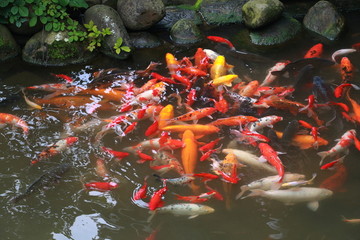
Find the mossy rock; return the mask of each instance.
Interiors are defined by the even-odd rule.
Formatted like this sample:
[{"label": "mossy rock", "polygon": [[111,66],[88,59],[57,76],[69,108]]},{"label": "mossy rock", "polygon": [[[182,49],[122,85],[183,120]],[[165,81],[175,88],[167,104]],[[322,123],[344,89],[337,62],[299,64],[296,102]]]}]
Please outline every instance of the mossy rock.
[{"label": "mossy rock", "polygon": [[4,61],[8,59],[12,58],[18,55],[20,51],[20,49],[9,30],[3,25],[0,24],[0,61]]},{"label": "mossy rock", "polygon": [[24,61],[35,64],[39,65],[50,66],[63,66],[65,65],[82,63],[87,61],[95,55],[95,53],[90,53],[86,48],[88,43],[84,42],[68,42],[68,35],[66,31],[62,32],[49,32],[41,31],[30,38],[26,44],[23,50],[22,56]]},{"label": "mossy rock", "polygon": [[187,19],[181,19],[175,23],[171,29],[170,34],[171,39],[177,44],[192,44],[201,41],[203,38],[202,34],[199,29],[191,20]]},{"label": "mossy rock", "polygon": [[250,38],[252,43],[258,45],[270,46],[273,45],[281,44],[293,38],[300,32],[301,28],[301,23],[295,19],[287,16],[282,16],[279,20],[264,28],[259,29],[250,31]]},{"label": "mossy rock", "polygon": [[197,25],[202,24],[201,18],[197,12],[192,10],[184,9],[177,6],[169,6],[164,8],[166,13],[164,17],[157,23],[152,28],[169,29],[179,20],[182,19],[190,19]]},{"label": "mossy rock", "polygon": [[242,14],[244,21],[245,25],[250,28],[258,28],[269,24],[279,18],[284,9],[284,5],[278,0],[251,0],[242,6]]},{"label": "mossy rock", "polygon": [[211,1],[209,0],[202,3],[199,11],[204,20],[209,24],[220,25],[234,23],[238,23],[242,22],[242,14],[241,7],[245,4],[246,0],[238,0],[216,1]]}]

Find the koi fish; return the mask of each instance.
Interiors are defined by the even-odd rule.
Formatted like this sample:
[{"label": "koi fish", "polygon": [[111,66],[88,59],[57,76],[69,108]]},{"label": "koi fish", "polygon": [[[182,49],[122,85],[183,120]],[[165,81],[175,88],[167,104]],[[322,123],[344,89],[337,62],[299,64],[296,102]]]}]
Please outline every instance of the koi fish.
[{"label": "koi fish", "polygon": [[334,93],[335,97],[337,98],[341,97],[343,92],[344,88],[352,87],[356,90],[360,90],[360,87],[356,85],[347,83],[342,83],[344,84],[341,84],[335,88]]},{"label": "koi fish", "polygon": [[254,146],[258,145],[257,144],[257,142],[270,142],[270,139],[263,135],[256,132],[245,130],[240,131],[232,129],[230,132],[232,134],[236,137],[236,140],[242,142],[244,141]]},{"label": "koi fish", "polygon": [[201,48],[198,48],[194,56],[194,58],[195,66],[199,69],[205,71],[207,70],[210,63],[210,59],[207,55],[205,51]]},{"label": "koi fish", "polygon": [[183,148],[181,154],[182,163],[186,174],[193,174],[195,170],[198,159],[198,151],[197,142],[196,142],[194,133],[190,130],[185,130],[182,140],[185,146]]},{"label": "koi fish", "polygon": [[341,74],[343,82],[346,82],[352,79],[353,77],[354,66],[353,65],[350,60],[346,57],[343,57],[340,62]]},{"label": "koi fish", "polygon": [[305,58],[318,58],[322,55],[323,49],[323,44],[321,43],[319,43],[315,45],[308,50],[304,57]]},{"label": "koi fish", "polygon": [[270,165],[259,161],[259,157],[246,151],[235,149],[223,149],[222,152],[226,154],[233,153],[238,161],[248,166],[248,167],[257,169],[265,171],[272,174],[276,174],[277,172],[277,170],[273,167]]},{"label": "koi fish", "polygon": [[54,144],[48,146],[38,155],[36,159],[32,160],[31,163],[32,164],[38,163],[38,162],[51,157],[60,153],[73,144],[78,141],[78,137],[67,137],[64,139],[62,139],[58,141]]},{"label": "koi fish", "polygon": [[341,164],[342,164],[343,160],[346,157],[344,156],[340,158],[330,162],[321,166],[320,169],[323,170],[333,168],[333,167],[338,165]]},{"label": "koi fish", "polygon": [[190,125],[169,125],[161,129],[161,130],[165,131],[174,132],[184,132],[188,130],[192,131],[195,135],[205,135],[219,132],[220,130],[219,128],[213,125],[206,125],[196,124],[192,124]]},{"label": "koi fish", "polygon": [[66,75],[62,74],[51,74],[54,76],[58,78],[60,78],[64,80],[68,83],[72,83],[74,81],[73,78],[70,77]]},{"label": "koi fish", "polygon": [[90,190],[105,191],[109,191],[114,189],[118,187],[118,184],[115,182],[88,182],[90,183],[85,183],[84,185],[86,189]]},{"label": "koi fish", "polygon": [[238,75],[232,74],[228,74],[230,75],[223,75],[213,79],[213,80],[209,83],[215,87],[217,87],[223,85],[231,87],[234,80],[238,78]]},{"label": "koi fish", "polygon": [[329,150],[328,151],[318,152],[317,155],[319,155],[321,157],[320,164],[321,165],[324,159],[329,156],[330,157],[334,156],[342,152],[348,152],[348,147],[349,149],[350,145],[354,143],[354,136],[356,136],[356,131],[355,129],[351,129],[351,130],[346,131],[341,137],[337,144]]},{"label": "koi fish", "polygon": [[313,184],[313,182],[317,175],[318,174],[314,173],[311,179],[305,180],[300,180],[285,182],[287,183],[282,183],[280,187],[282,188],[280,189],[288,188],[292,188],[308,185]]},{"label": "koi fish", "polygon": [[282,182],[284,175],[284,167],[282,163],[282,162],[278,156],[278,154],[271,146],[266,143],[259,143],[259,145],[258,146],[262,155],[260,158],[265,158],[271,165],[275,167],[278,172],[279,178],[280,176],[279,183]]},{"label": "koi fish", "polygon": [[[291,145],[298,147],[301,149],[307,149],[313,147],[315,143],[315,140],[313,136],[311,135],[301,134],[297,134],[293,136],[292,135],[290,142]],[[318,136],[317,139],[317,145],[319,146],[323,146],[328,144],[328,141],[325,139]],[[281,132],[275,131],[278,138],[282,138],[283,137],[283,133]]]},{"label": "koi fish", "polygon": [[106,170],[105,161],[102,159],[98,158],[96,161],[96,167],[95,169],[98,176],[104,179],[108,179],[109,177],[109,173],[107,169]]},{"label": "koi fish", "polygon": [[[240,193],[236,196],[236,200],[237,199],[241,198],[246,191],[257,189],[265,190],[272,190],[279,189],[282,185],[278,183],[279,177],[278,175],[274,175],[276,176],[271,176],[259,179],[252,182],[246,185],[241,186],[240,189]],[[305,175],[301,174],[294,173],[285,173],[284,176],[283,180],[283,184],[288,182],[297,181],[305,179]]]},{"label": "koi fish", "polygon": [[248,197],[253,197],[258,196],[267,198],[272,200],[276,200],[282,202],[287,205],[292,205],[297,203],[306,202],[309,208],[314,211],[318,210],[319,205],[319,201],[328,198],[333,195],[333,192],[329,190],[324,188],[304,187],[298,187],[300,188],[295,188],[283,190],[271,190],[265,191],[260,189],[256,189],[252,190]]},{"label": "koi fish", "polygon": [[12,203],[16,203],[21,200],[33,193],[42,189],[45,189],[51,186],[55,183],[59,181],[66,172],[71,168],[70,164],[65,163],[60,165],[59,165],[47,171],[38,178],[27,188],[25,192],[17,196],[11,200]]},{"label": "koi fish", "polygon": [[217,175],[212,174],[208,173],[198,173],[194,174],[191,176],[198,177],[202,178],[202,181],[207,181],[219,178],[219,176]]},{"label": "koi fish", "polygon": [[102,145],[101,149],[117,159],[121,160],[126,157],[130,155],[128,154],[130,153],[126,152],[115,151],[109,148],[107,148],[103,146]]},{"label": "koi fish", "polygon": [[195,177],[188,175],[184,175],[180,177],[176,178],[163,178],[156,174],[152,174],[164,183],[168,183],[174,185],[186,185],[194,181]]},{"label": "koi fish", "polygon": [[229,108],[229,105],[225,98],[224,99],[223,94],[221,90],[219,93],[218,101],[214,100],[216,99],[210,99],[214,102],[216,110],[222,113],[224,113],[228,112]]},{"label": "koi fish", "polygon": [[169,53],[166,53],[165,58],[167,66],[168,69],[170,74],[175,74],[180,65],[179,63],[173,54]]},{"label": "koi fish", "polygon": [[215,42],[224,43],[230,47],[231,49],[235,50],[235,48],[233,44],[227,39],[217,36],[207,36],[206,38],[210,40]]},{"label": "koi fish", "polygon": [[27,135],[29,131],[29,127],[27,123],[22,119],[14,115],[6,113],[0,113],[0,128],[4,126],[5,124],[9,124],[15,127],[18,127],[22,129],[24,134]]},{"label": "koi fish", "polygon": [[227,71],[226,66],[226,65],[225,57],[221,55],[218,56],[217,56],[213,64],[210,69],[210,76],[213,80],[220,77],[225,75]]},{"label": "koi fish", "polygon": [[[206,107],[208,108],[203,108],[196,110],[194,110],[180,116],[170,119],[167,120],[168,123],[172,123],[178,121],[192,121],[190,120],[196,121],[200,119],[205,117],[209,117],[214,113],[218,110],[217,109],[212,107]],[[159,128],[161,129],[160,126]]]},{"label": "koi fish", "polygon": [[134,146],[127,147],[123,149],[125,152],[136,153],[136,151],[141,149],[142,150],[152,149],[157,150],[161,148],[165,148],[174,149],[182,148],[184,145],[184,143],[180,140],[168,138],[166,142],[162,143],[160,142],[161,138],[155,138],[153,139],[144,141]]},{"label": "koi fish", "polygon": [[351,219],[345,218],[343,215],[342,217],[342,221],[346,223],[355,224],[360,224],[360,219]]},{"label": "koi fish", "polygon": [[146,198],[147,194],[147,189],[148,185],[146,179],[147,181],[147,177],[145,177],[143,185],[137,190],[135,190],[133,196],[133,200],[137,201],[138,200]]},{"label": "koi fish", "polygon": [[215,210],[209,206],[191,203],[183,203],[179,204],[171,204],[167,206],[158,208],[156,210],[157,213],[171,213],[177,216],[189,216],[189,219],[191,219],[201,215],[213,213]]},{"label": "koi fish", "polygon": [[160,190],[155,191],[152,196],[149,203],[149,207],[150,211],[152,211],[156,210],[164,205],[164,201],[162,199],[164,195],[167,191],[168,189],[166,185],[164,187],[159,189]]},{"label": "koi fish", "polygon": [[266,86],[268,86],[278,78],[278,76],[272,74],[273,70],[274,71],[278,72],[283,70],[284,69],[286,65],[290,63],[290,61],[280,61],[282,62],[278,62],[269,70],[267,75],[264,80],[260,85],[261,87]]},{"label": "koi fish", "polygon": [[216,145],[222,138],[218,138],[206,144],[199,148],[200,151],[203,152],[207,152],[214,148]]},{"label": "koi fish", "polygon": [[349,49],[342,49],[335,51],[332,55],[331,59],[335,62],[337,62],[337,58],[339,58],[341,56],[349,54],[358,51],[355,49],[351,48]]},{"label": "koi fish", "polygon": [[247,97],[253,97],[255,93],[256,93],[259,86],[259,82],[256,80],[254,80],[250,82],[240,90],[239,94],[242,96]]},{"label": "koi fish", "polygon": [[278,116],[274,115],[270,115],[272,116],[268,116],[260,118],[257,120],[248,124],[246,128],[250,129],[249,130],[249,131],[254,132],[258,131],[265,127],[268,127],[272,128],[274,124],[278,122],[283,120],[283,117]]},{"label": "koi fish", "polygon": [[236,116],[225,118],[220,118],[210,123],[210,125],[218,126],[221,125],[230,126],[234,126],[245,125],[251,122],[254,122],[258,120],[258,118],[252,116],[248,116],[238,115],[240,116]]}]

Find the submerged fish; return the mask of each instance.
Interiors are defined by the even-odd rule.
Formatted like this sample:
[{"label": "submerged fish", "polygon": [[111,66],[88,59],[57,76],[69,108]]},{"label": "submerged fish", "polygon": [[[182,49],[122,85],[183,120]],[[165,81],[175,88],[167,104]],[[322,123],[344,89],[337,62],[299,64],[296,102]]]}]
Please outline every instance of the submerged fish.
[{"label": "submerged fish", "polygon": [[51,169],[43,174],[28,187],[24,193],[17,196],[11,200],[11,202],[16,203],[21,200],[28,196],[32,193],[44,188],[48,187],[59,181],[64,174],[70,169],[71,165],[66,163],[65,163]]},{"label": "submerged fish", "polygon": [[201,215],[213,213],[215,210],[212,208],[208,206],[199,204],[189,203],[183,203],[179,204],[171,204],[167,206],[158,208],[156,210],[157,213],[171,213],[176,216],[189,216],[189,219],[191,219]]}]

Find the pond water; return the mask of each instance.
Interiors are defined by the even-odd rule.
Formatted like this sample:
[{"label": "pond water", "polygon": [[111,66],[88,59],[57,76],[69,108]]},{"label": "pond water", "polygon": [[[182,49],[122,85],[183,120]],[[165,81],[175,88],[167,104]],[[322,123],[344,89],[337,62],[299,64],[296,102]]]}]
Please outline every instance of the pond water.
[{"label": "pond water", "polygon": [[[35,110],[28,107],[23,98],[20,89],[24,87],[59,81],[52,74],[65,74],[75,78],[75,83],[86,85],[92,78],[92,73],[101,69],[116,68],[127,70],[143,70],[151,61],[163,63],[158,68],[159,73],[166,75],[165,53],[171,52],[178,58],[194,56],[197,47],[209,48],[220,52],[218,44],[205,41],[195,46],[187,47],[174,47],[170,45],[157,49],[134,51],[131,58],[125,61],[121,61],[99,56],[87,64],[62,67],[42,67],[30,65],[16,59],[3,63],[0,68],[0,112],[11,113],[24,119],[30,126],[29,136],[25,138],[20,130],[6,126],[0,130],[0,176],[1,182],[0,233],[1,239],[55,239],[59,240],[72,239],[78,240],[99,239],[221,239],[323,239],[360,239],[360,226],[342,222],[342,215],[351,218],[360,218],[360,171],[359,152],[352,145],[344,162],[347,172],[347,178],[340,190],[335,192],[331,198],[321,201],[318,211],[311,211],[303,204],[288,206],[275,201],[259,197],[234,200],[240,186],[265,176],[246,169],[240,172],[241,181],[233,186],[227,196],[230,202],[227,207],[223,201],[212,199],[204,203],[215,209],[214,213],[190,219],[166,214],[156,215],[151,222],[147,221],[149,216],[148,209],[137,206],[131,199],[133,192],[143,184],[144,177],[148,176],[149,196],[163,185],[151,175],[155,172],[149,168],[147,164],[139,164],[136,157],[131,155],[120,162],[99,150],[98,146],[94,145],[94,137],[100,129],[94,127],[76,135],[80,140],[62,153],[35,165],[30,165],[30,161],[35,158],[44,148],[60,139],[66,130],[64,123],[87,113],[69,109],[45,108],[41,110]],[[269,67],[273,66],[275,62],[286,59],[293,61],[302,57],[310,47],[319,42],[325,43],[323,57],[329,59],[334,51],[344,48],[349,48],[352,44],[360,42],[359,13],[348,14],[348,27],[341,40],[330,43],[305,32],[298,38],[285,45],[270,49],[243,46],[237,33],[242,26],[234,25],[205,29],[206,35],[219,35],[227,38],[234,43],[237,49],[258,54],[270,60],[254,61],[224,53],[228,63],[234,65],[234,71],[243,78],[263,80]],[[318,187],[323,180],[331,176],[333,172],[320,170],[318,151],[324,151],[335,145],[335,139],[339,138],[348,129],[358,129],[358,125],[341,120],[344,125],[343,129],[334,124],[321,132],[321,136],[328,140],[329,144],[318,149],[301,150],[295,147],[288,148],[285,155],[280,155],[287,171],[305,174],[308,178],[317,173],[313,186]],[[59,182],[44,191],[36,192],[15,204],[9,201],[22,192],[46,171],[62,163],[71,163],[72,167]],[[118,188],[108,192],[84,191],[83,182],[100,181],[95,171],[95,164],[98,157],[105,159],[111,179],[119,184]],[[104,146],[120,151],[126,147],[147,139],[143,134],[152,121],[147,120],[138,125],[136,130],[122,139],[116,138],[116,134],[109,134],[101,141]],[[164,200],[166,204],[179,203],[172,194],[193,195],[192,191],[187,187],[178,187],[170,186]],[[338,69],[327,68],[317,73],[329,83],[337,85],[342,81]],[[360,85],[360,54],[356,53],[349,56],[355,68],[353,83]],[[294,119],[308,119],[292,115],[283,111],[277,111],[285,120],[274,127],[278,130],[283,130],[287,123]],[[225,196],[223,181],[219,179],[208,184]],[[197,167],[197,172],[211,172],[209,162],[200,162]],[[230,142],[228,129],[224,128],[220,133],[224,147]],[[310,90],[294,100],[306,103],[304,99],[312,92]],[[255,148],[240,144],[239,148],[251,151],[259,155]],[[352,89],[352,97],[360,102],[359,93]],[[114,112],[103,112],[101,117],[108,117],[117,114]],[[38,92],[28,92],[28,96],[40,96]],[[180,160],[180,150],[175,150],[174,155]],[[176,173],[168,173],[163,177],[176,177]],[[207,141],[217,138],[216,134],[203,141]],[[225,155],[219,152],[218,157],[222,160]],[[205,119],[200,123],[209,123],[211,119]],[[156,238],[148,237],[156,231]],[[329,119],[325,113],[324,118]]]}]

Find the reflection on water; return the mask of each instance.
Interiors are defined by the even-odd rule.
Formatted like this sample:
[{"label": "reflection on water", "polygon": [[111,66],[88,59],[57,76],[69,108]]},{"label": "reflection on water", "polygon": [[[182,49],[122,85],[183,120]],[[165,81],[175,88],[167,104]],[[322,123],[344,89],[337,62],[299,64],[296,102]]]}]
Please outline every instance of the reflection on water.
[{"label": "reflection on water", "polygon": [[[331,198],[321,202],[318,211],[312,212],[303,204],[287,206],[277,202],[260,198],[249,198],[235,201],[235,196],[239,191],[238,187],[233,188],[230,195],[231,203],[231,211],[227,210],[223,202],[212,200],[208,204],[216,209],[215,213],[189,220],[183,217],[175,217],[170,214],[157,215],[151,223],[146,222],[149,215],[144,203],[131,201],[134,190],[143,185],[144,177],[153,173],[147,166],[134,163],[138,159],[133,156],[126,160],[116,161],[93,146],[92,142],[95,135],[101,128],[100,122],[93,122],[87,128],[77,132],[69,126],[73,125],[76,119],[88,116],[89,109],[79,112],[68,109],[61,111],[49,107],[46,111],[29,109],[19,93],[21,87],[58,81],[50,73],[67,74],[75,78],[75,85],[84,86],[90,83],[92,73],[100,69],[115,67],[132,70],[143,69],[152,61],[164,62],[164,56],[167,51],[172,52],[179,58],[193,55],[197,47],[211,48],[215,46],[207,42],[194,48],[158,49],[150,54],[148,50],[134,52],[133,58],[126,61],[120,61],[99,57],[89,66],[80,65],[63,68],[42,68],[22,63],[9,67],[10,71],[0,76],[0,112],[9,112],[22,118],[30,124],[30,135],[26,138],[21,132],[8,126],[0,130],[0,177],[2,184],[0,188],[1,204],[0,217],[0,234],[3,239],[73,239],[77,240],[96,239],[145,239],[156,231],[156,239],[289,239],[294,240],[299,239],[359,239],[360,233],[358,226],[347,225],[341,221],[341,215],[351,218],[360,218],[360,192],[357,188],[360,184],[360,165],[356,148],[351,148],[345,162],[349,177],[342,189]],[[276,50],[261,54],[275,61],[263,63],[247,61],[229,56],[228,61],[235,66],[235,70],[241,77],[262,80],[267,70],[276,61],[284,59],[295,60],[320,39],[304,36],[307,41],[292,43]],[[75,166],[57,183],[40,193],[31,195],[16,205],[12,205],[7,202],[18,194],[23,192],[35,179],[49,169],[62,162],[70,162]],[[284,157],[287,169],[306,174],[308,178],[318,166],[319,159],[315,150],[302,151],[296,148],[290,149]],[[119,183],[119,187],[110,192],[87,191],[83,189],[83,181],[100,181],[95,172],[96,159],[100,157],[106,159],[110,178]],[[30,160],[36,157],[43,149],[67,134],[76,134],[79,138],[78,143],[39,165],[30,166]],[[118,138],[116,134],[105,136],[104,141],[106,146],[116,149],[120,149],[146,139],[143,134],[149,123],[142,124],[137,131],[128,138]],[[325,57],[329,57],[333,51],[342,48],[347,48],[356,42],[360,42],[360,36],[354,34],[350,31],[341,42],[325,45]],[[330,82],[338,83],[335,69],[320,73]],[[262,177],[259,173],[247,174],[246,169],[242,177],[245,184]],[[339,137],[338,132],[331,130],[320,135],[331,140],[329,147],[336,143],[332,140]],[[161,183],[150,177],[148,181],[150,194],[161,187]],[[171,187],[171,192],[182,195],[192,194],[189,190],[179,187]],[[224,36],[229,35],[230,40],[236,40],[236,36],[231,35],[235,28],[223,27]],[[318,186],[328,175],[324,172],[319,172],[314,185]],[[222,192],[223,186],[220,181],[209,184],[215,189]],[[165,197],[165,203],[176,203],[171,193]],[[353,63],[359,70],[360,64],[360,57],[353,57]],[[208,166],[199,164],[199,171],[208,172]],[[167,73],[164,64],[158,67],[159,73]],[[359,75],[357,69],[354,83],[359,85]],[[345,127],[356,128],[353,124],[345,122]],[[37,75],[34,79],[22,78],[30,75]],[[114,115],[104,112],[102,118]],[[241,49],[241,43],[235,42],[236,47]],[[225,136],[225,143],[231,141]],[[175,151],[175,155],[181,155]]]}]

